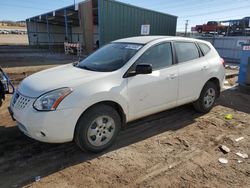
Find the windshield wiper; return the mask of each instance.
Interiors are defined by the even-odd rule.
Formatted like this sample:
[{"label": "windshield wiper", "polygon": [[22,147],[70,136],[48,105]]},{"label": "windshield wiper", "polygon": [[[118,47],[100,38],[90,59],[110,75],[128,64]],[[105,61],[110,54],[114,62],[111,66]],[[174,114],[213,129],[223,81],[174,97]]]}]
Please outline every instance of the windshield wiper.
[{"label": "windshield wiper", "polygon": [[91,71],[95,71],[95,70],[88,67],[84,65],[79,65],[81,66],[75,66],[79,68],[80,68]]}]

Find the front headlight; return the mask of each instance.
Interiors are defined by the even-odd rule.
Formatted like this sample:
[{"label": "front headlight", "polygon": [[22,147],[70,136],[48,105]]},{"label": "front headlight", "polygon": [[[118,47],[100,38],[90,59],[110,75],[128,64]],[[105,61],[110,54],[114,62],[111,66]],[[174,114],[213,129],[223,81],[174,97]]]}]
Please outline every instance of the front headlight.
[{"label": "front headlight", "polygon": [[56,109],[62,100],[72,92],[74,90],[71,88],[62,88],[58,89],[48,92],[37,98],[33,105],[34,108],[39,111],[51,111],[56,110]]}]

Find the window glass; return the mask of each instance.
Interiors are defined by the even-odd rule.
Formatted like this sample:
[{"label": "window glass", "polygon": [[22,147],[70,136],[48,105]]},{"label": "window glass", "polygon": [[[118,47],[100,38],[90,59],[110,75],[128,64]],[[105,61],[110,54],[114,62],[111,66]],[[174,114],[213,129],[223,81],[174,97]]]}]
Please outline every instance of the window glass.
[{"label": "window glass", "polygon": [[78,64],[78,67],[81,68],[93,71],[104,72],[109,72],[117,70],[126,64],[137,52],[139,50],[144,46],[140,44],[122,43],[110,43],[101,48],[89,56]]},{"label": "window glass", "polygon": [[172,65],[172,53],[171,44],[169,43],[164,43],[152,47],[145,52],[139,59],[137,62],[139,64],[152,64],[152,66],[153,70],[157,70],[168,66]]},{"label": "window glass", "polygon": [[210,51],[210,47],[207,45],[203,43],[199,43],[199,45],[204,55],[205,55]]},{"label": "window glass", "polygon": [[196,43],[186,42],[176,42],[175,45],[176,53],[178,58],[178,62],[180,63],[192,60],[200,58],[199,57],[199,52],[195,44]]}]

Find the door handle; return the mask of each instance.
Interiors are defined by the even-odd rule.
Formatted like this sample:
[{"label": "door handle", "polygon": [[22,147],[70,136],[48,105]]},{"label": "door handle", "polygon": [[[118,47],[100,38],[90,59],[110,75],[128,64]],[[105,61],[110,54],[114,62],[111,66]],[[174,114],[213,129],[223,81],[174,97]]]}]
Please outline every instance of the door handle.
[{"label": "door handle", "polygon": [[208,70],[208,66],[203,66],[201,70]]}]

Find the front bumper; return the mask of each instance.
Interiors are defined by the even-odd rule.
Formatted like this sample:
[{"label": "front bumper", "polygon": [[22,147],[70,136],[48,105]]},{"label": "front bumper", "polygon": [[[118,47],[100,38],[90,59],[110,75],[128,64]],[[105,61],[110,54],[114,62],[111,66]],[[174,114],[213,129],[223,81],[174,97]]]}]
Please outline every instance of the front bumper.
[{"label": "front bumper", "polygon": [[30,101],[24,108],[23,106],[18,108],[18,100],[14,105],[12,102],[10,108],[9,106],[9,111],[12,117],[17,121],[17,125],[20,130],[26,135],[34,139],[42,142],[53,143],[62,143],[72,141],[74,136],[74,131],[77,121],[81,114],[81,109],[79,108],[68,109],[60,110],[45,112],[39,112],[34,109],[32,105],[35,99],[30,99]]}]

